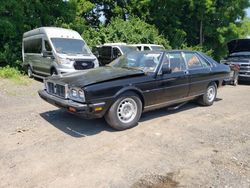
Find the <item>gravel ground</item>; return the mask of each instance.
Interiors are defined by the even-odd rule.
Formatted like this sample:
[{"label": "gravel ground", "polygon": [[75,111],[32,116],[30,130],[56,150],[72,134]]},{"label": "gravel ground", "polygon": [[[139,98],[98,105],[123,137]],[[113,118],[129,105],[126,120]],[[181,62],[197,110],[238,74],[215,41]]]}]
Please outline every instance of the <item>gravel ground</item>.
[{"label": "gravel ground", "polygon": [[57,108],[43,101],[37,94],[37,90],[42,87],[42,83],[32,79],[30,84],[23,86],[18,85],[6,80],[0,80],[0,107],[0,187],[115,187],[133,187],[137,188],[146,187],[162,188],[185,187],[221,187],[250,188],[250,85],[227,86],[219,90],[217,99],[212,107],[200,107],[192,102],[175,111],[170,111],[163,109],[143,114],[138,127],[120,132],[110,129],[103,119],[93,120],[85,120]]}]

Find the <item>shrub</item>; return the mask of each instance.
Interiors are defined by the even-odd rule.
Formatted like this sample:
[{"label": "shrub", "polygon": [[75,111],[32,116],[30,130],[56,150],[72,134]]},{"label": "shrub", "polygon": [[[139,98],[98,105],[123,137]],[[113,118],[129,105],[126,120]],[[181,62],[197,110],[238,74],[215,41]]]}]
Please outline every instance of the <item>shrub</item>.
[{"label": "shrub", "polygon": [[24,85],[28,84],[28,79],[26,79],[26,78],[17,68],[9,67],[11,66],[7,66],[5,67],[0,67],[0,78],[5,79],[9,79],[19,84],[24,84]]}]

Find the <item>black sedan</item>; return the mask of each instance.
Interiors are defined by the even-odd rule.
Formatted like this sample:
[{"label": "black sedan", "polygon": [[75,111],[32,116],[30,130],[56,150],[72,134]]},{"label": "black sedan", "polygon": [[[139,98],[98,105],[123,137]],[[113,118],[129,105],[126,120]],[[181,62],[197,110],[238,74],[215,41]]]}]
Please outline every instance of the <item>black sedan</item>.
[{"label": "black sedan", "polygon": [[71,73],[49,77],[44,80],[45,85],[45,89],[39,91],[40,97],[52,104],[61,108],[66,108],[69,112],[79,114],[86,118],[100,118],[104,116],[109,125],[118,130],[123,130],[136,126],[143,112],[167,106],[177,106],[183,103],[194,99],[204,106],[209,106],[213,104],[217,94],[217,88],[223,85],[223,81],[229,78],[230,69],[227,65],[220,64],[201,52],[187,51],[147,51],[145,52],[132,52],[117,59],[107,66]]}]

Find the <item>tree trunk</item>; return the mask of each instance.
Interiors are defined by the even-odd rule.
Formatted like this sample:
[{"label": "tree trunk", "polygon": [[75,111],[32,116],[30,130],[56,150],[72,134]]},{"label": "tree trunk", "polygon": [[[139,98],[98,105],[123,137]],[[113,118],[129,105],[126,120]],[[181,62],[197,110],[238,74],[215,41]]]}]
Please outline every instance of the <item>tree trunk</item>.
[{"label": "tree trunk", "polygon": [[199,35],[200,43],[201,47],[203,44],[203,22],[201,19],[200,24],[200,37]]}]

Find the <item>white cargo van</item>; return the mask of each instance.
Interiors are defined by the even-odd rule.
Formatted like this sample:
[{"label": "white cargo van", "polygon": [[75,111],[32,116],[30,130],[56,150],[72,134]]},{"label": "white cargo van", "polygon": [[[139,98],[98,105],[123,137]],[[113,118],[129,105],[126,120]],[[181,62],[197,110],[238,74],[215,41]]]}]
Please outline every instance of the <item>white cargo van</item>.
[{"label": "white cargo van", "polygon": [[42,27],[27,32],[23,34],[22,52],[23,62],[23,67],[27,72],[29,77],[35,76],[36,77],[40,77],[47,76],[55,74],[61,74],[71,72],[78,70],[83,70],[97,67],[99,66],[97,58],[93,55],[91,51],[85,42],[80,35],[80,34],[75,31],[68,29],[53,27]]}]

